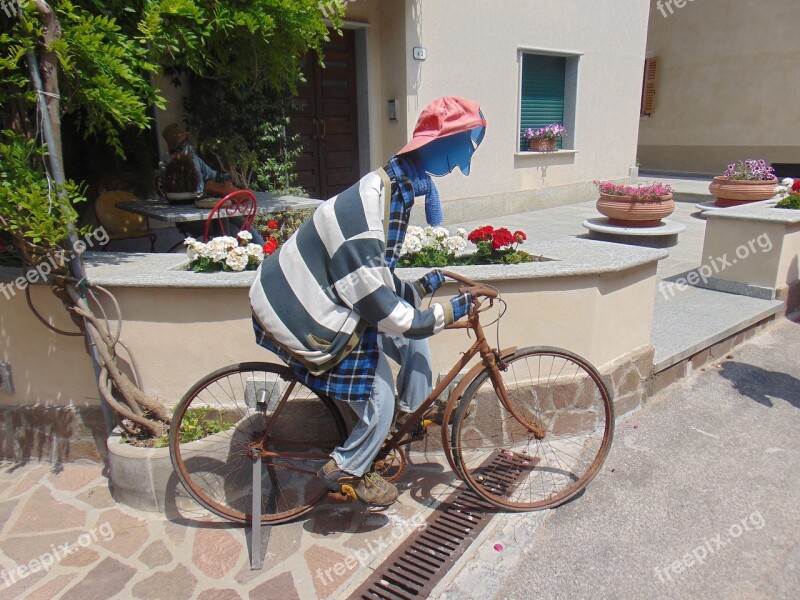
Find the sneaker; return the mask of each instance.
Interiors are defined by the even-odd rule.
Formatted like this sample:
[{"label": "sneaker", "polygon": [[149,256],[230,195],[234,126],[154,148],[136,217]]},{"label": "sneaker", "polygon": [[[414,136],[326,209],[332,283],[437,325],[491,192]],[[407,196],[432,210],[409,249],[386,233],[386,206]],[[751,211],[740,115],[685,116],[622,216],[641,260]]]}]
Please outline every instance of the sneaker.
[{"label": "sneaker", "polygon": [[392,484],[386,481],[374,471],[366,474],[362,477],[357,477],[341,470],[332,458],[318,472],[317,474],[329,490],[345,494],[367,505],[384,507],[389,506],[397,500],[399,494],[397,488]]}]

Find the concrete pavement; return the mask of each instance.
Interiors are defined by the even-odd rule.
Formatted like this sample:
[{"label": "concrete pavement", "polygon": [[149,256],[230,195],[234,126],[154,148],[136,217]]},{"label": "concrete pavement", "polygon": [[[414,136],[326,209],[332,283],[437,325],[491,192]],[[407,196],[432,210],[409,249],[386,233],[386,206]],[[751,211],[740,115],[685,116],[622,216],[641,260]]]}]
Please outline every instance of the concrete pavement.
[{"label": "concrete pavement", "polygon": [[[514,599],[653,598],[730,599],[791,599],[800,595],[800,385],[800,324],[784,319],[763,334],[736,349],[724,359],[659,393],[638,413],[618,424],[615,442],[601,474],[578,500],[549,513],[535,533],[536,539],[514,564],[493,564],[494,588],[467,595],[442,593],[441,597]],[[468,580],[480,572],[477,561],[461,577]],[[457,577],[451,590],[465,590]]]}]

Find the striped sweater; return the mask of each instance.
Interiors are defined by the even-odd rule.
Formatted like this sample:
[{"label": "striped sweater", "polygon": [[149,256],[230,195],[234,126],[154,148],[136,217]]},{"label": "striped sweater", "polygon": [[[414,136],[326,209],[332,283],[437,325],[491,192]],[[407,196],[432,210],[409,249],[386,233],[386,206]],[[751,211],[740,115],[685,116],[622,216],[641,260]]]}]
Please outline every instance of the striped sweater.
[{"label": "striped sweater", "polygon": [[314,214],[279,250],[262,263],[250,292],[250,299],[255,319],[274,344],[285,351],[313,374],[325,372],[339,363],[358,345],[360,337],[369,326],[385,332],[411,338],[424,338],[436,334],[455,319],[451,302],[433,305],[425,311],[418,308],[426,291],[422,283],[405,284],[396,277],[385,259],[389,222],[391,183],[385,169],[367,175],[349,189],[321,205]]}]

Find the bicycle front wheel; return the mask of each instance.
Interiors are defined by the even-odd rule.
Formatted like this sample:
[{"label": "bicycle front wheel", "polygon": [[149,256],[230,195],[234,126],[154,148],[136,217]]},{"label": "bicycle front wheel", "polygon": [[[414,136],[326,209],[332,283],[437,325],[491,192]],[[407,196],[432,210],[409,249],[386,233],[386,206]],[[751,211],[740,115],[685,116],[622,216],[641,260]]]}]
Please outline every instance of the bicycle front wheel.
[{"label": "bicycle front wheel", "polygon": [[569,351],[546,347],[520,349],[505,360],[497,384],[505,388],[508,403],[499,398],[489,369],[484,370],[467,388],[457,407],[451,437],[452,450],[455,464],[465,482],[478,494],[494,506],[511,511],[526,511],[555,507],[572,499],[582,491],[597,473],[606,457],[613,437],[614,417],[610,395],[598,372],[587,361]]},{"label": "bicycle front wheel", "polygon": [[235,522],[251,522],[254,454],[261,460],[262,524],[276,524],[292,520],[309,511],[328,491],[315,474],[329,458],[330,452],[345,440],[347,433],[342,417],[331,399],[316,394],[297,380],[286,366],[267,363],[242,363],[215,371],[194,385],[176,407],[169,434],[170,454],[177,476],[194,499],[211,512]]}]

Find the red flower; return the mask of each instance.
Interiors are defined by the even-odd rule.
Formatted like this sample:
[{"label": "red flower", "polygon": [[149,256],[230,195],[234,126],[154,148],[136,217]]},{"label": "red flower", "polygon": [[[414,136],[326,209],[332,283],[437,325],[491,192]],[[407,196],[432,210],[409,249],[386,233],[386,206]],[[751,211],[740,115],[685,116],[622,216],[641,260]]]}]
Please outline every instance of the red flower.
[{"label": "red flower", "polygon": [[520,243],[526,240],[527,238],[526,234],[523,231],[519,230],[515,231],[513,235],[517,243]]},{"label": "red flower", "polygon": [[793,192],[800,192],[800,179],[794,181],[791,188]]},{"label": "red flower", "polygon": [[278,241],[273,238],[269,238],[264,245],[263,250],[265,255],[270,255],[274,253],[280,245]]},{"label": "red flower", "polygon": [[482,241],[487,241],[491,239],[494,232],[493,226],[488,225],[483,227],[476,229],[469,233],[467,239],[471,242],[476,244]]},{"label": "red flower", "polygon": [[498,250],[503,247],[511,245],[515,240],[511,232],[506,228],[501,228],[494,231],[492,239],[492,250]]},{"label": "red flower", "polygon": [[276,220],[269,220],[267,223],[267,227],[270,229],[274,230],[278,230],[279,229],[279,225]]}]

